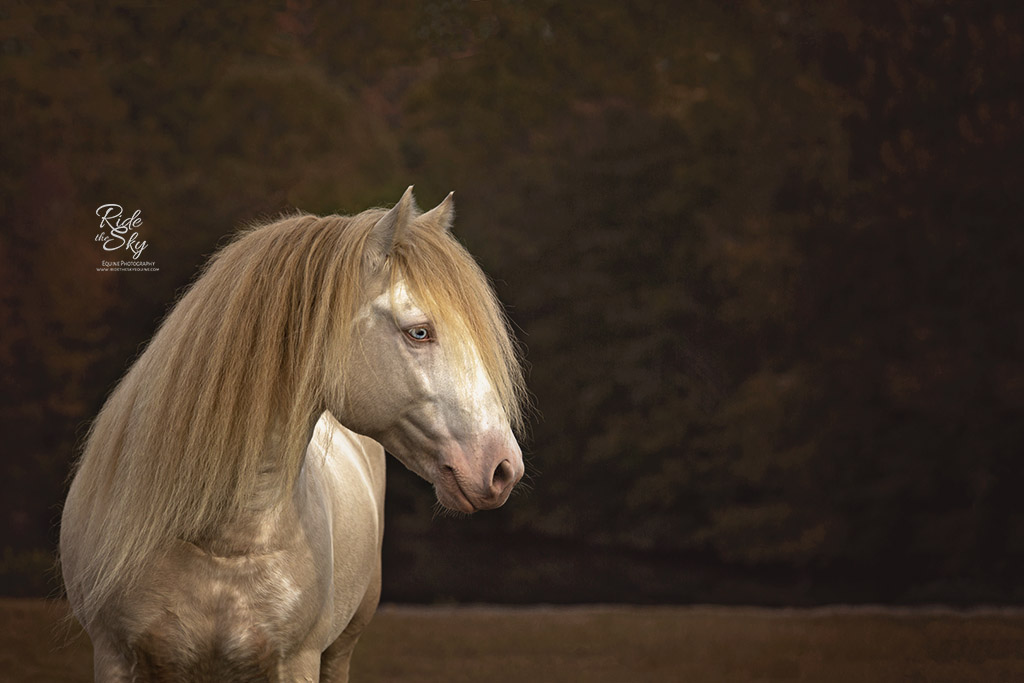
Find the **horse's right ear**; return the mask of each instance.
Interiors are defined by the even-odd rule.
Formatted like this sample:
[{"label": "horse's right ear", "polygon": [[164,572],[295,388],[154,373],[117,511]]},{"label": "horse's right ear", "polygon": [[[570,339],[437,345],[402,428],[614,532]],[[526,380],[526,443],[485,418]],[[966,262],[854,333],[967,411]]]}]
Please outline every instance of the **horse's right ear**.
[{"label": "horse's right ear", "polygon": [[368,235],[367,248],[367,255],[383,260],[390,252],[395,242],[401,239],[403,231],[417,211],[413,191],[413,186],[409,186],[397,204],[378,220]]},{"label": "horse's right ear", "polygon": [[416,223],[422,225],[428,225],[438,230],[446,231],[450,231],[454,218],[454,209],[453,202],[454,190],[447,195],[447,196],[438,206],[422,214],[415,219]]}]

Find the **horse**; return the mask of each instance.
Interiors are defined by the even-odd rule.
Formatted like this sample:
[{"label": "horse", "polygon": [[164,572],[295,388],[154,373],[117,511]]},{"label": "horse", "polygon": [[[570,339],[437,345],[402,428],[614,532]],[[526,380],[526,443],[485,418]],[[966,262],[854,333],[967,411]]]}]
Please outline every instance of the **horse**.
[{"label": "horse", "polygon": [[89,428],[63,510],[60,535],[61,568],[71,609],[92,640],[96,681],[346,681],[355,643],[376,610],[380,595],[386,450],[432,485],[440,507],[465,514],[502,506],[524,473],[523,457],[516,436],[522,425],[525,390],[520,350],[503,309],[483,271],[450,232],[454,214],[452,194],[427,213],[417,209],[411,186],[391,209],[370,209],[356,215],[319,217],[300,213],[243,231],[215,254],[163,321],[151,341],[116,386]]}]

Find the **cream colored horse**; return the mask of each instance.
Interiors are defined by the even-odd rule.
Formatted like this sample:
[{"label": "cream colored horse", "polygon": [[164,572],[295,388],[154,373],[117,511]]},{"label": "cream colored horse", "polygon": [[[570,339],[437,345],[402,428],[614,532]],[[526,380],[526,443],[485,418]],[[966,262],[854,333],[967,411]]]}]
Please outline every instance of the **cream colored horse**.
[{"label": "cream colored horse", "polygon": [[448,233],[453,216],[451,196],[430,212],[419,214],[409,189],[391,211],[373,210],[351,217],[297,216],[248,231],[214,257],[113,392],[92,426],[64,508],[61,535],[62,569],[71,606],[93,641],[97,681],[345,681],[356,640],[376,609],[379,593],[386,449],[433,485],[442,506],[467,513],[502,505],[523,473],[522,455],[512,432],[519,425],[523,382],[515,347],[501,308],[479,267]]}]

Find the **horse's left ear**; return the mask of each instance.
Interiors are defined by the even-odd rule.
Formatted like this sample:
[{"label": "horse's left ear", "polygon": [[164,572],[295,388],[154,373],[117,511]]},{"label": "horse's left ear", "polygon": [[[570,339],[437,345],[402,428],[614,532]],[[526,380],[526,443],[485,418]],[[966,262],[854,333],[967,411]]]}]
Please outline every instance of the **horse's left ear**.
[{"label": "horse's left ear", "polygon": [[400,239],[410,220],[415,214],[417,210],[413,193],[413,186],[409,186],[397,204],[378,220],[368,235],[367,253],[382,260],[390,253],[394,243]]},{"label": "horse's left ear", "polygon": [[439,230],[450,231],[454,220],[454,203],[453,199],[454,193],[452,190],[447,196],[439,205],[416,218],[415,222],[419,225],[429,226]]}]

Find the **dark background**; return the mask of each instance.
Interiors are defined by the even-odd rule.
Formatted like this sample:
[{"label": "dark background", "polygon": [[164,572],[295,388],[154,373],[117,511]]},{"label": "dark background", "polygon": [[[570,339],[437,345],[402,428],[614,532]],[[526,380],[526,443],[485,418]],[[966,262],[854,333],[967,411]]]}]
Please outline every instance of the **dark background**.
[{"label": "dark background", "polygon": [[[1024,603],[1022,272],[1024,157],[1024,45],[1020,2],[734,0],[729,2],[557,1],[290,2],[265,5],[208,0],[201,3],[6,3],[0,12],[2,156],[0,175],[0,424],[0,591],[14,595],[52,594],[57,523],[70,463],[92,415],[205,258],[237,227],[290,209],[350,213],[395,202],[409,183],[425,208],[456,189],[456,232],[493,278],[526,344],[538,414],[526,443],[531,482],[501,510],[458,519],[434,516],[431,487],[390,462],[384,599],[406,601],[589,601],[805,604],[836,601]],[[100,272],[97,207],[110,201],[141,212],[141,232],[159,272]]]}]

